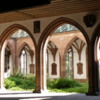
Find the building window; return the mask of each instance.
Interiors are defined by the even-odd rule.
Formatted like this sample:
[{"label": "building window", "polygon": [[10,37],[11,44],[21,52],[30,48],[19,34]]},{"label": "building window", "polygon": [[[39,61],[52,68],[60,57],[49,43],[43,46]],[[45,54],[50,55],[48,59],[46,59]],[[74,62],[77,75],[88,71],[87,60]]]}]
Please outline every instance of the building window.
[{"label": "building window", "polygon": [[68,79],[72,78],[72,71],[73,61],[72,63],[73,55],[71,46],[68,50],[68,52],[66,54],[66,74],[67,78],[70,78]]},{"label": "building window", "polygon": [[10,57],[11,53],[9,47],[7,46],[5,50],[5,67],[4,71],[7,72],[9,70],[10,66]]},{"label": "building window", "polygon": [[26,51],[24,49],[21,54],[21,72],[22,74],[26,74],[27,72],[27,67],[26,64],[27,66],[26,61]]},{"label": "building window", "polygon": [[57,64],[56,63],[52,63],[51,67],[52,65],[52,75],[57,75]]}]

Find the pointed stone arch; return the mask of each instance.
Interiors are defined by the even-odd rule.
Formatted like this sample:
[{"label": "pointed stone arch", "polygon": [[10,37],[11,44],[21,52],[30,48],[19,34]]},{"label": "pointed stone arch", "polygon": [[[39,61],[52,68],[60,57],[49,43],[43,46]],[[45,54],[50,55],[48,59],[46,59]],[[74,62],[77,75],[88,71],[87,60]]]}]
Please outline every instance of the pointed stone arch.
[{"label": "pointed stone arch", "polygon": [[[3,50],[2,50],[3,45],[5,43],[5,47],[7,45],[7,42],[5,43],[5,40],[9,39],[14,34],[14,32],[16,32],[18,30],[21,29],[28,33],[31,38],[34,44],[34,47],[35,47],[35,52],[37,48],[36,42],[34,36],[33,36],[32,32],[30,32],[30,30],[24,26],[20,24],[14,24],[7,27],[7,28],[4,30],[4,32],[1,34],[1,36],[0,36],[0,70],[1,70],[2,76],[3,76],[2,61],[1,60],[2,60],[2,57],[3,55],[2,55],[2,52]],[[0,79],[0,83],[2,83],[0,84],[0,88],[3,88],[4,80],[3,80],[3,77],[0,76],[1,79]],[[1,75],[1,74],[0,74]]]},{"label": "pointed stone arch", "polygon": [[[65,49],[63,56],[63,61],[62,59],[63,62],[62,63],[64,67],[66,64],[66,58],[65,60],[66,56],[66,52],[67,53],[69,48],[73,42],[74,41],[79,37],[76,36],[72,38],[69,42]],[[74,66],[72,66],[72,71],[73,73],[74,71],[73,72],[74,67],[73,69]],[[71,46],[72,52],[73,50]],[[73,59],[72,57],[72,61],[73,63]],[[73,78],[74,73],[72,75]]]},{"label": "pointed stone arch", "polygon": [[68,49],[71,45],[78,37],[76,36],[71,39],[66,47],[65,51],[64,52],[64,56],[68,50]]},{"label": "pointed stone arch", "polygon": [[[38,55],[37,55],[36,59],[38,59],[36,63],[38,67],[37,68],[37,72],[38,74],[37,79],[39,80],[36,80],[37,86],[38,87],[37,91],[41,91],[41,89],[44,89],[44,81],[43,83],[44,80],[42,76],[42,82],[40,76],[41,76],[40,71],[40,69],[45,70],[43,68],[43,59],[42,61],[42,66],[41,64],[42,68],[41,68],[39,63],[37,63],[41,61],[40,57],[41,59],[40,54],[42,49],[42,60],[43,58],[44,60],[43,52],[44,46],[46,41],[50,34],[51,35],[53,32],[54,31],[61,25],[67,23],[72,25],[79,29],[82,33],[86,40],[88,48],[88,54],[90,50],[90,41],[88,36],[86,32],[81,25],[80,25],[75,21],[69,18],[62,17],[58,18],[51,22],[44,30],[41,35],[39,40],[38,45],[39,46],[37,51]],[[91,67],[91,63],[89,63],[89,68],[88,66],[89,72],[91,70],[90,65]],[[90,72],[89,77],[91,77],[91,73]],[[89,80],[89,84],[91,84],[90,81],[92,80]],[[44,75],[43,72],[42,70],[42,75]],[[88,59],[89,61],[89,58]]]},{"label": "pointed stone arch", "polygon": [[[15,60],[15,56],[14,51],[15,51],[11,44],[8,42],[7,45],[9,48],[11,52],[12,64],[12,66],[14,66]],[[13,73],[13,69],[12,67],[12,71]]]},{"label": "pointed stone arch", "polygon": [[[54,62],[56,59],[55,57],[56,57],[57,50],[59,52],[59,50],[58,48],[54,42],[50,40],[49,42],[50,47],[47,47],[48,50],[50,50],[51,53],[53,57]],[[50,45],[50,41],[53,45],[55,45],[55,48],[52,47],[52,45]],[[50,48],[51,47],[51,48]]]},{"label": "pointed stone arch", "polygon": [[89,38],[86,32],[81,26],[82,25],[80,25],[75,21],[69,18],[61,17],[59,18],[58,18],[53,21],[46,27],[42,33],[42,34],[39,40],[39,44],[42,44],[43,41],[46,41],[47,37],[60,26],[63,24],[67,23],[72,25],[79,29],[82,33],[85,38],[87,43],[91,43],[90,42]]},{"label": "pointed stone arch", "polygon": [[20,56],[20,54],[24,47],[27,46],[31,51],[31,47],[25,42],[18,48],[17,52],[18,51],[17,55]]}]

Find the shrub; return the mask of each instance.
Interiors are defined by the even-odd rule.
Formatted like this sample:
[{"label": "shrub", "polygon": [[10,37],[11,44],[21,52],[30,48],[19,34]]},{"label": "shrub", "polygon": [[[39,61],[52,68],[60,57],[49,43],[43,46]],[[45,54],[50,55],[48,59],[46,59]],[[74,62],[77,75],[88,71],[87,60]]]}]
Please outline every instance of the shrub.
[{"label": "shrub", "polygon": [[24,75],[19,73],[14,73],[16,74],[12,74],[10,77],[22,78],[24,77]]},{"label": "shrub", "polygon": [[[81,86],[83,87],[79,87],[69,88],[57,89],[49,89],[50,92],[59,92],[70,93],[68,92],[75,93],[87,93],[88,91],[88,87],[87,86],[85,87]],[[85,84],[86,84],[86,83],[85,82]]]},{"label": "shrub", "polygon": [[56,80],[55,88],[59,88],[58,89],[62,88],[66,88],[77,87],[81,86],[77,81],[70,79],[70,80],[66,78],[61,78]]},{"label": "shrub", "polygon": [[51,79],[48,78],[47,81],[47,87],[50,88],[54,88],[55,86],[55,80]]},{"label": "shrub", "polygon": [[52,80],[48,80],[47,83],[48,87],[51,88],[58,88],[56,89],[66,88],[79,87],[82,85],[76,81],[72,79],[68,80],[70,79],[64,78],[58,78],[60,79]]},{"label": "shrub", "polygon": [[19,87],[13,87],[11,88],[9,89],[11,90],[15,90],[13,91],[17,90],[22,91],[23,89]]},{"label": "shrub", "polygon": [[26,80],[26,78],[22,80],[22,84],[18,85],[22,88],[25,89],[31,89],[35,88],[35,83],[34,78],[27,78]]},{"label": "shrub", "polygon": [[[25,89],[34,89],[35,88],[35,76],[32,75],[22,75],[22,74],[15,74],[10,76],[9,78],[5,79],[5,88],[13,90],[15,89],[15,90],[18,89],[18,90],[21,90],[22,89],[22,90],[25,90]],[[14,86],[13,83],[10,82],[14,82]],[[8,84],[12,86],[8,86]],[[6,81],[6,80],[8,80]],[[7,82],[8,81],[8,82]],[[14,87],[15,87],[15,88]]]},{"label": "shrub", "polygon": [[15,86],[16,86],[15,82],[8,79],[5,79],[4,81],[4,85],[6,89],[11,88]]}]

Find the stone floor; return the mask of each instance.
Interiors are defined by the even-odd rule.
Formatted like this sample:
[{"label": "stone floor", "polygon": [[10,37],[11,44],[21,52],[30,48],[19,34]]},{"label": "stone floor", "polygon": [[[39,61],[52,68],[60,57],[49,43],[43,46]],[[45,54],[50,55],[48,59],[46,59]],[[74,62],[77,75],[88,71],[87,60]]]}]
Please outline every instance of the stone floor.
[{"label": "stone floor", "polygon": [[38,93],[26,92],[28,91],[24,92],[23,91],[21,92],[16,91],[14,92],[10,91],[8,92],[0,92],[0,100],[100,100],[100,96],[87,96],[84,94],[69,93],[40,93],[42,94]]}]

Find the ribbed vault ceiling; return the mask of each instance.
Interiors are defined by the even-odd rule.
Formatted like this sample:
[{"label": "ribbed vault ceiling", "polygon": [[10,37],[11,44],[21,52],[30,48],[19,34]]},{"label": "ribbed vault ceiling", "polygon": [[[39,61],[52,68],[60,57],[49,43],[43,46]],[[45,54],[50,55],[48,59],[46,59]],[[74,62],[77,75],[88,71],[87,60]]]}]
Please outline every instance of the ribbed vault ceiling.
[{"label": "ribbed vault ceiling", "polygon": [[[37,18],[41,18],[54,16],[63,15],[77,13],[91,11],[100,10],[100,0],[51,0],[51,4],[46,5],[42,6],[39,6],[35,7],[22,10],[17,10],[12,12],[2,13],[0,15],[0,23],[4,23],[9,22],[18,21],[32,19]],[[23,3],[24,5],[24,2]]]}]

